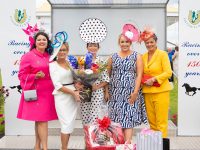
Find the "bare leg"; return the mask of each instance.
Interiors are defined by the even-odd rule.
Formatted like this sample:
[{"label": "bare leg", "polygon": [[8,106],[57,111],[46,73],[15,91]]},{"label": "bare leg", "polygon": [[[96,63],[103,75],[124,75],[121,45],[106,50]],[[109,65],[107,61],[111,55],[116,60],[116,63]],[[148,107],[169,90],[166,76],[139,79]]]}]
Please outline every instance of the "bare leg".
[{"label": "bare leg", "polygon": [[35,145],[34,149],[36,150],[40,150],[41,149],[40,140],[38,132],[38,124],[39,123],[35,122],[35,136],[36,140],[35,141]]},{"label": "bare leg", "polygon": [[70,136],[70,134],[67,134],[61,133],[61,143],[62,145],[61,150],[68,150],[68,144]]},{"label": "bare leg", "polygon": [[42,146],[43,150],[47,150],[47,146],[48,134],[48,122],[37,122],[38,124],[38,133]]},{"label": "bare leg", "polygon": [[128,144],[130,144],[132,140],[133,134],[133,128],[126,128],[124,129],[123,129],[125,140],[127,143]]}]

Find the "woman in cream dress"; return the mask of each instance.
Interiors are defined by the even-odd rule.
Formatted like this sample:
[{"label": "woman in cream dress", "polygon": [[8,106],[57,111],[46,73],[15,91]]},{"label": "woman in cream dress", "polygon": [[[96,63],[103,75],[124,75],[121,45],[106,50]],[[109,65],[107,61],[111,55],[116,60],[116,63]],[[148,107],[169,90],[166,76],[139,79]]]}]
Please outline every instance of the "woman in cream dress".
[{"label": "woman in cream dress", "polygon": [[61,126],[61,136],[62,150],[67,150],[68,143],[70,135],[73,131],[77,112],[77,101],[81,100],[80,99],[79,97],[79,93],[75,88],[73,82],[73,77],[71,72],[69,68],[69,64],[66,60],[67,55],[69,50],[69,47],[67,43],[63,43],[60,49],[58,48],[53,50],[55,51],[54,56],[58,56],[57,57],[56,61],[51,62],[50,65],[50,74],[55,88],[53,92],[53,93],[55,100],[55,105],[57,113]]}]

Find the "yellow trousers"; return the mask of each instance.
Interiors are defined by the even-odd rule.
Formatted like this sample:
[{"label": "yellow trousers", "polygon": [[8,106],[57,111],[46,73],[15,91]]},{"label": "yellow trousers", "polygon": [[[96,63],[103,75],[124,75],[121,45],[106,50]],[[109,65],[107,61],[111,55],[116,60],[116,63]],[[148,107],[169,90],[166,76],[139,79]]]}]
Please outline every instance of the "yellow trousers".
[{"label": "yellow trousers", "polygon": [[150,126],[151,129],[157,131],[161,131],[162,133],[163,138],[166,138],[168,133],[168,118],[169,100],[169,92],[162,92],[160,93],[144,93],[145,102],[148,119]]}]

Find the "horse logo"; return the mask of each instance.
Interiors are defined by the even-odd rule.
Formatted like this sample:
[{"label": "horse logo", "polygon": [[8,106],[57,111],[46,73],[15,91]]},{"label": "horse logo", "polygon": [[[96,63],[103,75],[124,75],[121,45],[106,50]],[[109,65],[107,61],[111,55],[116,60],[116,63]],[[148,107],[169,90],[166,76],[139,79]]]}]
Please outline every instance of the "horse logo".
[{"label": "horse logo", "polygon": [[21,94],[22,93],[22,89],[20,85],[16,85],[18,86],[10,86],[11,89],[13,89],[17,88],[17,91]]},{"label": "horse logo", "polygon": [[[200,90],[200,88],[193,87],[192,88],[189,84],[185,83],[181,86],[184,87],[185,87],[186,92],[184,93],[190,96],[194,96],[192,95],[196,94],[196,91],[199,90]],[[190,94],[191,92],[191,95]]]},{"label": "horse logo", "polygon": [[22,24],[26,21],[27,17],[27,14],[25,9],[23,9],[23,11],[19,9],[16,9],[15,12],[14,17],[16,22]]},{"label": "horse logo", "polygon": [[196,25],[200,22],[200,10],[197,11],[191,10],[189,11],[188,20],[191,24]]}]

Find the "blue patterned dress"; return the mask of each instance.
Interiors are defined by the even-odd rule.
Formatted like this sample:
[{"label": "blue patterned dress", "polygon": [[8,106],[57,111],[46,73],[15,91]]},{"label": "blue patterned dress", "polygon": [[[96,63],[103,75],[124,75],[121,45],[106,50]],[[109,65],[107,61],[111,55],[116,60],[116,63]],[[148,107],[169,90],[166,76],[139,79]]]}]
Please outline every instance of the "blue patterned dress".
[{"label": "blue patterned dress", "polygon": [[128,101],[129,98],[131,94],[134,90],[136,77],[136,68],[137,52],[133,52],[132,54],[124,58],[122,58],[116,53],[112,55],[112,71],[110,80],[109,89],[111,97],[109,103],[109,117],[110,117],[112,121],[117,122],[121,124],[122,128],[132,128],[141,124],[142,123],[147,123],[147,117],[145,107],[144,100],[141,89],[140,90],[138,94],[137,100],[135,101],[134,105],[131,106]]}]

